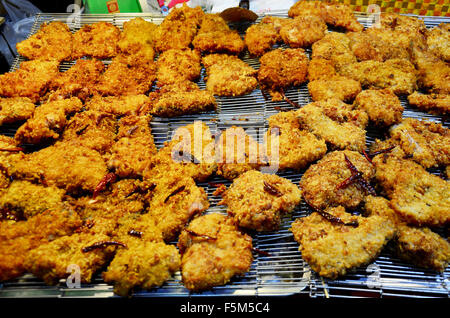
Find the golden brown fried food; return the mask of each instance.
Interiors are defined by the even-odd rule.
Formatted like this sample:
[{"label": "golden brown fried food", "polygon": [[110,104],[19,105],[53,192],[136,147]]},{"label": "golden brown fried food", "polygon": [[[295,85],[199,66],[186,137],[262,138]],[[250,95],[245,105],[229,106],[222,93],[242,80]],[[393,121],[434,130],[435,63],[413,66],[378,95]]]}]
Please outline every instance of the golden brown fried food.
[{"label": "golden brown fried food", "polygon": [[253,260],[252,251],[252,241],[251,237],[240,232],[232,219],[217,213],[212,213],[194,219],[189,225],[181,234],[177,245],[182,256],[181,263],[182,280],[185,287],[190,290],[195,291],[205,290],[228,283],[233,276],[242,275],[249,271]]},{"label": "golden brown fried food", "polygon": [[362,90],[361,85],[358,81],[353,79],[349,77],[337,75],[326,77],[328,76],[322,76],[318,79],[309,82],[307,86],[310,94],[313,101],[325,101],[329,99],[337,99],[348,102],[352,102],[355,98]]},{"label": "golden brown fried food", "polygon": [[264,144],[264,148],[271,164],[277,164],[280,170],[289,169],[299,170],[304,168],[309,164],[321,158],[327,151],[327,147],[324,140],[305,130],[301,130],[299,121],[297,115],[297,111],[290,111],[288,112],[281,112],[268,118],[269,128],[265,136]]},{"label": "golden brown fried food", "polygon": [[26,271],[25,260],[28,259],[30,251],[59,237],[72,234],[76,230],[81,227],[82,223],[77,214],[70,210],[61,210],[50,210],[37,214],[25,221],[21,221],[12,223],[6,222],[0,222],[0,240],[3,244],[0,244],[0,259],[3,259],[0,263],[0,281],[8,280],[20,276]]},{"label": "golden brown fried food", "polygon": [[391,201],[392,207],[403,220],[408,223],[420,226],[426,225],[431,226],[441,226],[450,223],[450,198],[448,194],[450,190],[450,186],[448,182],[435,175],[430,174],[421,166],[411,160],[403,159],[403,151],[393,151],[391,153],[378,155],[373,160],[376,170],[375,179],[378,184],[383,190]]},{"label": "golden brown fried food", "polygon": [[312,50],[311,59],[323,59],[330,60],[337,71],[338,71],[344,66],[348,64],[352,64],[357,62],[356,56],[353,53],[350,48],[350,39],[344,34],[336,32],[329,32],[320,40],[316,42],[311,46]]},{"label": "golden brown fried food", "polygon": [[26,61],[22,62],[17,70],[8,73],[0,74],[0,96],[7,97],[28,97],[34,102],[38,102],[41,96],[43,96],[47,92],[48,86],[52,79],[56,77],[58,73],[59,61],[47,61],[34,60],[30,61]]},{"label": "golden brown fried food", "polygon": [[353,106],[357,109],[365,111],[368,115],[370,121],[375,125],[379,127],[386,127],[398,123],[402,120],[403,108],[398,97],[389,89],[373,90],[375,89],[369,89],[361,92],[357,95],[354,101]]},{"label": "golden brown fried food", "polygon": [[245,44],[250,54],[256,56],[261,56],[272,49],[273,45],[282,40],[280,34],[280,30],[282,26],[290,21],[289,19],[277,17],[269,16],[265,16],[259,23],[251,25],[246,31],[244,39]]},{"label": "golden brown fried food", "polygon": [[417,89],[417,84],[416,71],[413,64],[405,59],[392,59],[382,62],[369,60],[347,65],[340,69],[339,74],[353,79],[360,82],[363,88],[371,88],[380,89],[389,88],[397,95],[401,95],[410,94]]},{"label": "golden brown fried food", "polygon": [[311,60],[310,61],[308,67],[308,80],[311,81],[317,80],[323,78],[327,79],[328,78],[333,77],[337,75],[334,67],[333,61],[321,58],[315,58]]},{"label": "golden brown fried food", "polygon": [[121,32],[119,28],[108,22],[101,21],[91,24],[83,25],[81,29],[74,33],[73,38],[73,48],[72,59],[78,59],[85,56],[101,59],[107,59],[116,56],[117,52],[117,45]]},{"label": "golden brown fried food", "polygon": [[399,146],[404,151],[406,155],[426,168],[441,166],[445,166],[450,164],[450,130],[440,124],[429,121],[413,119],[414,118],[405,118],[399,125],[393,126],[390,130],[391,142]]},{"label": "golden brown fried food", "polygon": [[72,114],[81,110],[82,108],[82,103],[77,97],[71,97],[73,98],[51,101],[41,105],[35,109],[33,116],[29,119],[16,131],[15,138],[19,143],[24,143],[37,144],[44,141],[55,140],[59,138],[60,134],[68,122],[67,117]]},{"label": "golden brown fried food", "polygon": [[388,12],[380,14],[380,23],[377,27],[375,24],[372,28],[378,27],[378,28],[391,30],[403,32],[413,34],[426,34],[426,26],[423,20],[412,16],[402,15],[396,13]]},{"label": "golden brown fried food", "polygon": [[[378,215],[374,215],[367,217],[358,216],[347,213],[344,207],[340,206],[327,209],[325,213],[330,216],[331,220],[327,219],[318,212],[314,212],[309,216],[296,219],[293,223],[291,229],[295,239],[300,245],[299,250],[301,251],[302,257],[310,266],[316,272],[321,276],[334,279],[344,275],[352,269],[369,263],[375,259],[395,233],[396,226],[390,219]],[[334,221],[337,217],[339,221]]]},{"label": "golden brown fried food", "polygon": [[294,5],[289,8],[288,15],[290,17],[295,18],[296,16],[303,15],[317,16],[320,17],[322,16],[325,9],[325,5],[327,5],[322,1],[311,1],[303,0],[301,1],[297,1]]},{"label": "golden brown fried food", "polygon": [[202,58],[202,62],[206,69],[207,74],[206,81],[206,89],[215,95],[224,96],[238,96],[247,94],[251,92],[256,88],[258,83],[256,78],[258,71],[237,57],[224,54],[211,54]]},{"label": "golden brown fried food", "polygon": [[292,212],[301,200],[301,192],[299,188],[287,179],[271,174],[264,174],[255,170],[251,170],[242,174],[234,180],[232,184],[222,195],[223,199],[217,205],[227,205],[227,212],[229,216],[233,218],[236,224],[240,227],[257,231],[273,231],[279,229],[282,217],[286,214]]},{"label": "golden brown fried food", "polygon": [[450,95],[446,94],[422,94],[417,91],[408,96],[408,100],[409,104],[414,106],[420,110],[433,114],[440,115],[445,115],[450,113]]},{"label": "golden brown fried food", "polygon": [[23,97],[14,97],[10,98],[0,98],[0,125],[22,121],[29,119],[33,114],[35,110],[36,106],[29,98]]},{"label": "golden brown fried food", "polygon": [[17,43],[16,47],[19,54],[30,60],[48,60],[63,61],[70,60],[72,55],[72,34],[68,26],[64,23],[57,21],[53,21],[48,23],[44,22],[36,33],[32,35],[27,39]]},{"label": "golden brown fried food", "polygon": [[157,63],[157,72],[156,76],[158,81],[158,86],[162,86],[175,83],[186,80],[191,81],[195,81],[200,77],[201,69],[201,56],[198,51],[187,48],[185,49],[170,49],[160,54]]},{"label": "golden brown fried food", "polygon": [[149,93],[149,95],[151,102],[148,109],[144,109],[143,111],[154,116],[163,117],[173,117],[190,114],[194,114],[208,111],[212,111],[216,109],[217,103],[213,95],[209,91],[200,89],[196,83],[184,80],[167,85],[160,88],[159,91]]},{"label": "golden brown fried food", "polygon": [[144,59],[152,61],[154,59],[153,38],[153,33],[156,29],[157,25],[151,22],[145,21],[142,17],[137,17],[123,23],[123,30],[120,35],[119,40],[117,44],[119,53],[124,54],[133,54],[142,55]]},{"label": "golden brown fried food", "polygon": [[368,116],[364,111],[356,110],[350,105],[346,104],[339,100],[335,99],[328,99],[330,100],[311,103],[301,108],[297,113],[299,120],[300,128],[308,131],[319,137],[323,138],[331,147],[331,149],[347,149],[361,151],[365,148],[366,134],[365,130],[368,120]]},{"label": "golden brown fried food", "polygon": [[204,15],[203,19],[197,34],[193,39],[192,44],[195,49],[205,53],[216,53],[239,54],[245,48],[245,44],[237,31],[230,29],[224,19],[218,14],[213,14],[209,13]]},{"label": "golden brown fried food", "polygon": [[283,49],[279,48],[264,54],[260,59],[261,66],[258,72],[258,80],[263,89],[268,89],[271,93],[274,99],[278,99],[275,93],[291,86],[298,86],[306,81],[308,65],[309,61],[303,49]]},{"label": "golden brown fried food", "polygon": [[288,44],[292,48],[305,48],[311,46],[315,42],[321,39],[325,36],[327,29],[325,22],[320,17],[314,16],[303,15],[299,15],[282,26],[279,33],[284,43]]},{"label": "golden brown fried food", "polygon": [[109,96],[104,97],[96,95],[91,98],[87,100],[84,106],[86,110],[92,110],[104,113],[112,114],[118,116],[138,115],[142,114],[146,114],[144,110],[149,109],[151,100],[149,97],[143,94],[133,95]]},{"label": "golden brown fried food", "polygon": [[108,168],[113,171],[120,177],[137,177],[142,176],[143,172],[157,151],[151,131],[150,124],[151,116],[137,116],[131,115],[126,117],[121,117],[119,124],[119,132],[117,138],[117,140],[111,149],[111,155],[108,161]]},{"label": "golden brown fried food", "polygon": [[442,23],[438,25],[440,26],[435,27],[428,31],[427,36],[427,42],[428,50],[435,55],[443,60],[443,61],[450,62],[450,29],[449,24]]},{"label": "golden brown fried food", "polygon": [[71,97],[74,96],[84,100],[95,93],[98,82],[102,72],[104,71],[105,67],[102,61],[94,59],[81,59],[76,61],[76,62],[71,68],[64,72],[60,72],[51,82],[49,88],[49,99],[52,100]]}]

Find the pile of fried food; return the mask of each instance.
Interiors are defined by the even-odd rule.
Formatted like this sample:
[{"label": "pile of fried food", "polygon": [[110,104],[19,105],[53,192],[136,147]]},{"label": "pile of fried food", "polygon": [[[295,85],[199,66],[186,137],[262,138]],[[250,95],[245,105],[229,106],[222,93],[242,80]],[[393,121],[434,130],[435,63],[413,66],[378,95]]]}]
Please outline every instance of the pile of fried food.
[{"label": "pile of fried food", "polygon": [[[385,247],[400,258],[421,267],[443,272],[450,261],[450,243],[439,234],[450,224],[450,131],[440,123],[404,117],[399,97],[407,96],[409,104],[423,111],[446,116],[450,108],[450,31],[448,23],[429,29],[417,18],[385,13],[377,24],[365,30],[347,5],[302,0],[289,9],[289,18],[266,16],[248,28],[243,37],[216,14],[206,14],[199,8],[175,7],[159,26],[137,17],[123,24],[123,30],[107,22],[93,23],[73,32],[62,22],[44,23],[37,32],[16,46],[19,53],[26,59],[17,70],[0,75],[0,124],[20,123],[14,137],[0,136],[0,281],[10,280],[29,272],[51,285],[68,277],[70,265],[78,266],[82,283],[88,283],[100,271],[105,282],[114,284],[114,292],[124,297],[136,290],[161,286],[179,270],[186,289],[198,292],[229,283],[232,278],[249,272],[256,252],[252,245],[252,233],[278,231],[282,223],[304,200],[312,210],[310,215],[295,219],[289,227],[305,261],[318,275],[334,279],[373,261]],[[196,121],[182,127],[157,150],[150,124],[153,117],[171,117],[217,110],[216,96],[241,96],[258,89],[269,92],[273,101],[288,100],[284,90],[306,84],[313,102],[270,116],[263,142],[259,142],[242,128],[233,126],[215,135],[205,123]],[[230,181],[230,187],[220,184],[213,195],[221,195],[227,213],[209,212],[208,195],[199,184],[216,176]],[[303,175],[298,185],[278,175],[263,173],[263,169],[275,162],[279,171],[291,170]],[[366,133],[370,126],[385,132],[386,138],[367,146]],[[257,70],[239,57],[247,52],[261,61]],[[58,71],[61,61],[77,61],[65,72]],[[204,67],[206,74],[204,91],[196,84]],[[434,168],[445,168],[447,176],[429,173]]]}]

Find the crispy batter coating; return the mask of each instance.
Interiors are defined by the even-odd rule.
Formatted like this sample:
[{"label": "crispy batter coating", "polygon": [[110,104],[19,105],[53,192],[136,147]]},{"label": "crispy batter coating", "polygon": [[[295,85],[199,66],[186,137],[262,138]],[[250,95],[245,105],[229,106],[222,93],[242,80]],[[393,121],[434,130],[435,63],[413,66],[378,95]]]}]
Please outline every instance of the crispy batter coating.
[{"label": "crispy batter coating", "polygon": [[288,12],[288,16],[294,18],[297,16],[302,15],[318,16],[321,17],[325,8],[325,3],[321,1],[311,1],[303,0],[301,1],[297,1],[294,5],[289,8]]},{"label": "crispy batter coating", "polygon": [[321,58],[315,58],[311,60],[310,61],[308,67],[308,80],[311,81],[317,80],[323,78],[329,78],[334,76],[337,75],[334,66],[333,62],[330,60],[325,59]]},{"label": "crispy batter coating", "polygon": [[101,21],[96,23],[83,25],[81,29],[74,33],[73,38],[73,48],[72,59],[78,59],[85,56],[101,59],[107,59],[116,56],[117,52],[117,45],[121,32],[119,28],[108,22]]},{"label": "crispy batter coating", "polygon": [[375,168],[367,160],[364,156],[354,151],[344,151],[337,151],[331,152],[326,155],[315,164],[311,165],[305,172],[301,178],[300,185],[304,199],[313,206],[322,209],[332,206],[336,206],[341,205],[348,209],[354,209],[361,203],[368,194],[359,184],[355,183],[351,184],[346,187],[338,187],[342,182],[352,175],[346,163],[344,155],[348,157],[351,163],[362,173],[362,177],[369,183],[375,174]]},{"label": "crispy batter coating", "polygon": [[303,49],[290,49],[292,48],[284,49],[280,48],[271,51],[263,55],[260,59],[261,66],[258,72],[258,80],[263,89],[268,89],[272,92],[282,90],[291,86],[298,86],[306,81],[308,65],[309,61]]},{"label": "crispy batter coating", "polygon": [[247,94],[251,92],[256,88],[258,83],[256,78],[258,71],[237,57],[224,54],[211,54],[202,58],[202,62],[206,69],[207,74],[206,81],[206,89],[215,95],[224,96],[238,96]]},{"label": "crispy batter coating", "polygon": [[280,170],[289,169],[299,170],[304,168],[309,164],[321,158],[327,151],[326,141],[305,130],[301,130],[299,121],[297,115],[297,111],[290,111],[288,112],[281,112],[268,118],[269,128],[265,136],[264,143],[264,148],[267,153],[270,163],[277,163]]},{"label": "crispy batter coating", "polygon": [[380,26],[372,26],[373,28],[378,27],[382,29],[385,29],[397,31],[414,34],[416,33],[425,34],[426,32],[426,26],[423,20],[415,17],[410,16],[402,15],[395,13],[389,12],[389,13],[385,12],[380,14]]},{"label": "crispy batter coating", "polygon": [[119,40],[117,44],[118,52],[122,54],[141,54],[145,60],[153,60],[155,55],[153,47],[153,33],[157,27],[157,25],[151,22],[145,21],[142,17],[137,17],[123,23],[123,30],[120,35]]},{"label": "crispy batter coating", "polygon": [[420,110],[433,114],[440,115],[446,115],[450,113],[450,95],[446,94],[422,94],[417,91],[408,96],[408,100],[409,104],[414,106]]},{"label": "crispy batter coating", "polygon": [[291,230],[295,239],[300,245],[299,249],[302,254],[302,258],[309,264],[311,268],[321,276],[334,279],[344,275],[352,269],[369,263],[375,259],[395,233],[395,225],[390,219],[377,215],[366,217],[348,214],[343,206],[328,208],[325,212],[341,219],[342,221],[347,223],[357,221],[357,227],[330,222],[317,212],[314,212],[309,216],[296,219],[292,225]]},{"label": "crispy batter coating", "polygon": [[16,131],[15,138],[19,143],[24,143],[37,144],[44,141],[55,140],[59,137],[61,132],[68,122],[67,117],[72,114],[81,110],[82,106],[82,102],[76,97],[71,97],[73,98],[51,101],[41,105],[35,109],[33,116],[29,119]]},{"label": "crispy batter coating", "polygon": [[450,28],[448,23],[442,23],[438,26],[433,28],[427,33],[427,42],[428,50],[435,55],[442,59],[443,61],[450,62]]},{"label": "crispy batter coating", "polygon": [[352,64],[357,62],[356,56],[353,53],[350,48],[350,38],[344,34],[337,32],[329,32],[320,40],[316,42],[311,46],[312,50],[311,59],[323,59],[330,60],[337,71],[338,71],[343,67],[348,64]]},{"label": "crispy batter coating", "polygon": [[166,85],[160,88],[159,91],[149,93],[149,95],[151,102],[148,109],[143,110],[154,116],[163,117],[174,117],[189,114],[193,114],[216,110],[217,104],[216,100],[210,91],[206,90],[201,90],[196,83],[185,80],[183,81],[178,81],[172,84]]},{"label": "crispy batter coating", "polygon": [[157,63],[157,76],[158,86],[162,86],[175,83],[186,80],[191,81],[195,81],[200,77],[201,69],[201,56],[198,51],[187,48],[185,49],[170,49],[160,54]]},{"label": "crispy batter coating", "polygon": [[194,219],[181,234],[177,245],[182,255],[181,264],[182,278],[184,286],[191,291],[198,291],[210,289],[216,286],[224,285],[230,281],[233,276],[242,275],[249,271],[253,260],[252,251],[252,241],[251,237],[240,232],[232,219],[217,213],[212,213]]},{"label": "crispy batter coating", "polygon": [[72,34],[68,26],[64,23],[57,21],[53,21],[48,23],[44,22],[36,33],[32,35],[27,39],[17,43],[16,47],[19,54],[30,60],[49,60],[63,61],[70,60],[72,55]]},{"label": "crispy batter coating", "polygon": [[398,123],[402,120],[403,108],[398,97],[389,89],[373,90],[375,89],[368,89],[359,93],[356,97],[353,104],[355,108],[365,111],[368,115],[370,121],[375,125],[379,127],[386,127]]},{"label": "crispy batter coating", "polygon": [[136,115],[145,114],[144,110],[148,109],[151,101],[149,97],[143,94],[137,95],[106,96],[104,97],[96,95],[91,98],[87,100],[84,106],[86,110],[93,110],[104,113],[112,114],[117,116],[121,116]]},{"label": "crispy batter coating", "polygon": [[429,168],[435,166],[445,166],[450,164],[450,130],[440,124],[429,121],[413,119],[414,118],[404,118],[400,124],[393,127],[390,130],[391,141],[400,146],[407,156],[411,157],[411,159],[419,163],[426,168]]},{"label": "crispy batter coating", "polygon": [[17,70],[0,75],[0,96],[7,97],[28,97],[35,103],[39,101],[40,97],[45,94],[51,81],[58,73],[59,61],[48,61],[32,60],[22,62]]},{"label": "crispy batter coating", "polygon": [[331,99],[337,99],[348,102],[352,102],[355,98],[362,90],[361,85],[358,81],[353,79],[349,77],[337,75],[333,75],[328,77],[322,76],[318,79],[308,82],[308,90],[310,94],[313,101],[319,101]]},{"label": "crispy batter coating", "polygon": [[311,46],[315,42],[321,39],[325,36],[327,29],[325,22],[320,17],[314,16],[310,16],[302,15],[296,17],[283,25],[280,30],[280,35],[284,43],[288,44],[292,48],[305,48]]},{"label": "crispy batter coating", "polygon": [[391,59],[383,62],[368,60],[344,66],[339,72],[341,75],[349,77],[360,82],[363,88],[373,88],[378,89],[389,88],[397,95],[401,95],[410,94],[417,89],[416,71],[413,64],[405,59]]},{"label": "crispy batter coating", "polygon": [[244,39],[245,44],[250,54],[254,56],[261,56],[265,53],[271,50],[273,46],[278,42],[281,42],[280,30],[282,26],[290,21],[289,19],[277,17],[269,16],[265,16],[258,24],[254,24],[247,28]]},{"label": "crispy batter coating", "polygon": [[419,226],[427,225],[430,226],[438,226],[449,224],[450,220],[450,198],[448,194],[450,190],[450,186],[448,182],[435,175],[430,174],[421,166],[411,160],[403,159],[401,150],[379,155],[373,159],[376,169],[375,179],[377,183],[383,190],[391,201],[392,208],[398,213],[405,222]]},{"label": "crispy batter coating", "polygon": [[313,102],[301,108],[297,113],[300,124],[300,128],[308,131],[319,137],[323,138],[331,147],[331,149],[347,149],[361,151],[365,148],[366,134],[365,130],[368,120],[368,116],[364,111],[356,110],[350,105],[346,104],[339,100],[335,99],[330,99],[326,101]]},{"label": "crispy batter coating", "polygon": [[35,110],[35,105],[29,98],[23,97],[13,97],[9,98],[0,98],[0,125],[22,121],[29,119],[33,114]]},{"label": "crispy batter coating", "polygon": [[222,205],[227,205],[227,212],[235,221],[237,225],[243,228],[259,231],[273,231],[278,229],[281,223],[282,217],[286,214],[292,212],[301,200],[301,192],[299,188],[287,179],[271,174],[264,174],[255,170],[251,170],[242,174],[234,180],[232,184],[222,195],[223,199],[217,204]]}]

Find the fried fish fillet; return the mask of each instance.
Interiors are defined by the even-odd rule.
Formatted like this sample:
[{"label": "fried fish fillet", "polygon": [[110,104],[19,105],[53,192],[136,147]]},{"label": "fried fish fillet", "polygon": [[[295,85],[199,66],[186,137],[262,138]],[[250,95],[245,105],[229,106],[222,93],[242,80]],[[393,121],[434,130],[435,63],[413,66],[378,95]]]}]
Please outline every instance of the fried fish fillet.
[{"label": "fried fish fillet", "polygon": [[48,60],[63,61],[70,60],[72,55],[72,34],[69,28],[65,23],[57,21],[53,21],[48,23],[44,22],[40,27],[38,31],[25,40],[17,43],[16,47],[19,54],[30,60]]},{"label": "fried fish fillet", "polygon": [[157,61],[157,71],[156,75],[158,83],[158,86],[162,86],[170,84],[174,84],[178,82],[187,80],[190,81],[195,81],[200,77],[201,69],[201,56],[198,51],[187,48],[185,49],[170,49],[160,54]]},{"label": "fried fish fillet", "polygon": [[290,21],[289,19],[277,17],[269,16],[265,16],[258,24],[254,24],[247,28],[244,39],[245,44],[250,54],[254,56],[261,56],[271,50],[274,45],[282,40],[280,33],[280,30],[282,26]]},{"label": "fried fish fillet", "polygon": [[257,87],[258,83],[256,78],[258,71],[237,57],[224,54],[211,54],[203,57],[202,62],[206,69],[207,76],[206,79],[206,89],[215,95],[224,96],[238,96],[247,94],[253,91]]},{"label": "fried fish fillet", "polygon": [[96,23],[83,25],[80,30],[74,33],[73,38],[73,48],[72,59],[78,59],[82,57],[87,56],[99,59],[107,59],[116,56],[117,52],[117,44],[119,40],[121,32],[119,28],[108,22],[101,21]]},{"label": "fried fish fillet", "polygon": [[32,117],[36,107],[34,103],[28,98],[24,97],[14,97],[10,98],[0,98],[0,125],[18,122],[26,120]]},{"label": "fried fish fillet", "polygon": [[442,115],[446,115],[450,113],[450,95],[446,94],[422,94],[417,91],[408,96],[408,100],[409,104],[414,106],[420,110],[433,114]]},{"label": "fried fish fillet", "polygon": [[333,77],[337,74],[332,61],[330,60],[325,59],[321,58],[315,58],[310,60],[308,67],[308,80],[311,81],[317,80],[323,78],[327,79]]},{"label": "fried fish fillet", "polygon": [[427,34],[427,42],[428,50],[435,55],[442,59],[443,61],[450,62],[450,28],[448,23],[441,23],[436,27],[432,28]]},{"label": "fried fish fillet", "polygon": [[234,180],[232,184],[222,195],[223,199],[217,205],[226,205],[228,215],[233,218],[238,227],[259,231],[273,231],[279,229],[282,217],[286,214],[292,212],[301,200],[301,192],[299,188],[290,181],[279,176],[271,174],[264,174],[255,170],[251,170],[242,174]]},{"label": "fried fish fillet", "polygon": [[139,115],[146,114],[144,110],[149,109],[151,100],[148,96],[143,94],[137,95],[131,95],[109,96],[101,97],[103,96],[96,95],[91,98],[87,100],[84,106],[86,110],[94,110],[99,112],[106,113],[118,116]]},{"label": "fried fish fillet", "polygon": [[356,63],[357,59],[353,52],[351,51],[350,46],[350,38],[344,34],[337,32],[329,32],[320,40],[316,42],[311,46],[312,50],[311,59],[323,59],[330,60],[337,71],[346,65]]},{"label": "fried fish fillet", "polygon": [[323,38],[327,31],[327,27],[324,21],[320,17],[304,15],[300,15],[285,23],[281,28],[279,33],[284,43],[288,45],[292,48],[304,48],[309,47],[315,42]]},{"label": "fried fish fillet", "polygon": [[123,30],[120,35],[117,45],[119,54],[141,54],[145,60],[153,61],[155,53],[153,47],[153,33],[157,27],[157,25],[151,22],[149,22],[140,17],[137,17],[123,23]]},{"label": "fried fish fillet", "polygon": [[386,29],[391,30],[413,34],[426,34],[426,26],[423,20],[412,16],[402,15],[396,13],[390,12],[384,12],[380,14],[380,22],[378,26],[371,26],[374,27],[378,27],[382,29]]},{"label": "fried fish fillet", "polygon": [[232,219],[217,213],[212,213],[194,219],[181,234],[177,245],[182,256],[181,263],[182,280],[185,287],[192,291],[200,291],[210,289],[216,286],[226,285],[233,276],[242,275],[249,271],[253,260],[252,251],[252,240],[249,235],[241,233]]},{"label": "fried fish fillet", "polygon": [[[379,254],[383,248],[394,235],[396,227],[394,223],[388,218],[376,215],[365,217],[350,214],[346,212],[342,205],[324,210],[327,214],[332,216],[333,219],[339,218],[340,222],[332,222],[317,212],[313,212],[310,216],[298,218],[292,223],[291,230],[295,239],[299,244],[302,257],[310,266],[312,270],[316,272],[321,276],[334,279],[344,275],[354,268],[371,263]],[[347,223],[357,224],[356,226],[346,225],[341,223]]]},{"label": "fried fish fillet", "polygon": [[329,99],[337,99],[348,102],[352,102],[355,98],[362,90],[361,85],[358,81],[353,79],[349,77],[337,75],[333,75],[328,77],[322,76],[318,79],[309,82],[307,86],[310,94],[313,101],[325,101]]}]

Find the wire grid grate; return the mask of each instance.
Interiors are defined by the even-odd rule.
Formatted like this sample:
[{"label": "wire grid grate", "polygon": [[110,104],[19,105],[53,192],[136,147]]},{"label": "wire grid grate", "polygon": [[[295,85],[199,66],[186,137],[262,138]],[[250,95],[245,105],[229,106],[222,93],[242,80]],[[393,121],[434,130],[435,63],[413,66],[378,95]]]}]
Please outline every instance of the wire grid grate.
[{"label": "wire grid grate", "polygon": [[[394,257],[385,250],[372,264],[358,268],[344,277],[336,280],[323,279],[313,272],[303,260],[289,228],[293,220],[307,215],[311,212],[303,201],[291,215],[284,217],[279,231],[271,233],[252,233],[254,248],[254,261],[250,270],[245,276],[234,278],[228,285],[215,287],[210,291],[192,294],[182,286],[180,271],[160,288],[147,291],[136,291],[134,297],[207,296],[223,296],[256,295],[267,296],[300,294],[311,297],[342,297],[346,298],[369,297],[450,297],[450,266],[441,274],[426,270],[416,268]],[[284,111],[295,108],[286,102],[273,102],[265,99],[263,92],[257,89],[248,95],[230,98],[226,97],[216,97],[219,106],[216,112],[182,116],[170,119],[155,117],[151,124],[155,142],[158,148],[163,146],[164,141],[169,140],[176,128],[200,120],[207,124],[213,135],[234,125],[249,128],[257,141],[261,142],[264,133],[267,129],[267,118],[278,112],[281,107]],[[67,288],[64,279],[56,286],[47,286],[29,273],[17,279],[0,284],[0,297],[114,297],[112,286],[104,283],[100,275],[95,276],[92,282],[84,285],[79,289]],[[73,32],[80,29],[82,25],[103,21],[109,22],[121,28],[124,22],[138,16],[159,25],[164,18],[146,14],[81,15],[76,16],[65,14],[38,14],[30,34],[36,32],[42,23],[57,20],[67,23]],[[208,181],[200,184],[205,190],[211,205],[208,212],[226,213],[226,207],[217,205],[221,198],[213,194],[216,188],[214,184],[231,185],[230,181],[215,177]],[[403,117],[422,118],[442,123],[448,127],[448,119],[424,113],[410,107],[405,97],[401,97],[401,102],[405,109]],[[285,94],[291,100],[301,105],[311,102],[306,84],[299,87],[286,90]],[[298,184],[304,172],[281,171],[277,174]],[[438,17],[420,17],[428,27],[433,27],[450,19]],[[371,143],[377,138],[383,138],[382,134],[374,128],[369,127],[367,134],[367,144]],[[240,57],[254,68],[259,70],[259,59],[250,57],[246,52]],[[365,26],[370,26],[374,20],[366,14],[356,13],[359,21]],[[1,128],[1,133],[12,136],[18,127],[14,125],[7,125]],[[61,63],[60,71],[66,71],[75,61]],[[248,25],[234,24],[230,26],[239,30],[242,34]],[[15,70],[24,59],[19,56],[11,68]],[[276,16],[287,17],[287,11],[269,13]],[[204,75],[198,82],[200,88],[205,89]],[[103,61],[107,64],[111,61]]]}]

